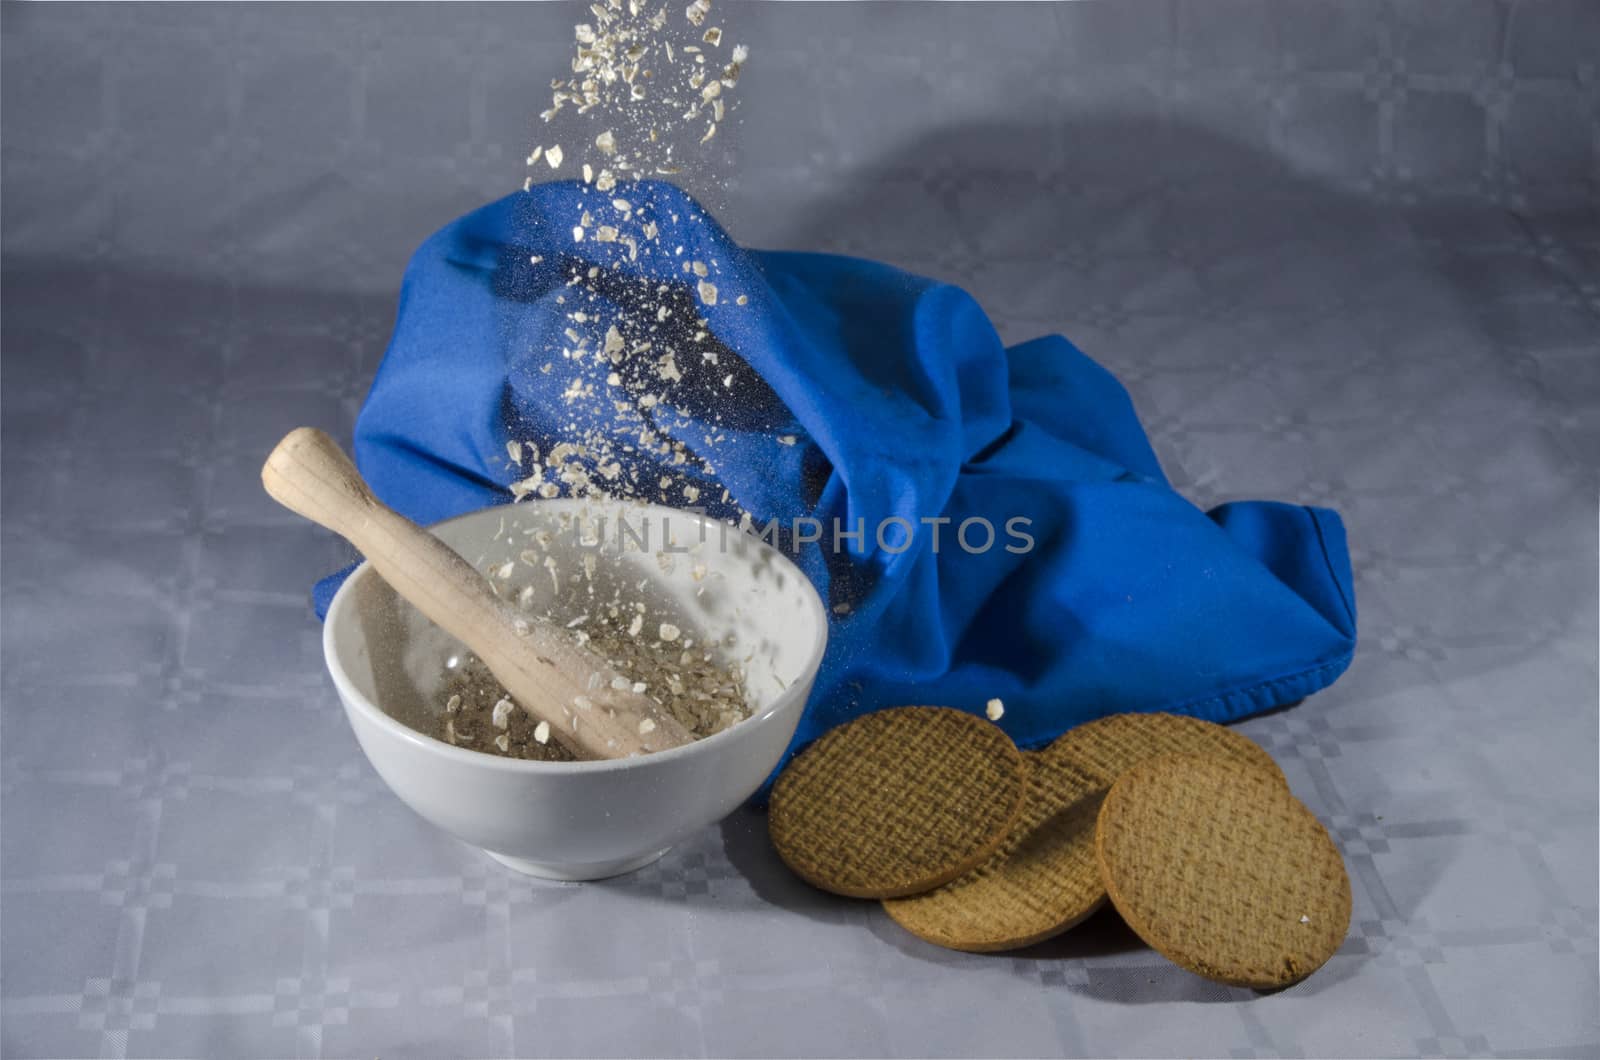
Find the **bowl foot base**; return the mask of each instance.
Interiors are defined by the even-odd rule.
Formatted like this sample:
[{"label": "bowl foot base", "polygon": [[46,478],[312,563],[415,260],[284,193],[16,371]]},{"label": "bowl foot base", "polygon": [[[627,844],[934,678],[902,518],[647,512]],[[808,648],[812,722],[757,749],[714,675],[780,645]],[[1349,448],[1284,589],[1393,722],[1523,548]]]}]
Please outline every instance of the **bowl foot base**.
[{"label": "bowl foot base", "polygon": [[492,851],[484,851],[493,859],[517,872],[546,879],[561,881],[584,881],[597,880],[620,875],[642,868],[660,859],[668,851],[669,847],[639,857],[592,863],[544,862],[505,855]]}]

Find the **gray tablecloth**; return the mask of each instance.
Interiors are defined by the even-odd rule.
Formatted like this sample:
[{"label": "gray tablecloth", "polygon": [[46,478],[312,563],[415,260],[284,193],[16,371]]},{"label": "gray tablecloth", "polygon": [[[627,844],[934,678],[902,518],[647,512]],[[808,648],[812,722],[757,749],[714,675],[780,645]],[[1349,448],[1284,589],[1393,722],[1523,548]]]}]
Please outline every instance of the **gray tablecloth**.
[{"label": "gray tablecloth", "polygon": [[747,243],[861,252],[968,286],[1012,341],[1062,331],[1127,382],[1173,480],[1199,504],[1261,496],[1336,506],[1348,521],[1359,593],[1362,647],[1347,677],[1304,705],[1245,723],[1343,845],[1356,908],[1348,943],[1316,977],[1271,997],[1216,986],[1167,965],[1109,915],[1027,953],[966,957],[918,943],[868,904],[814,893],[775,861],[760,816],[742,811],[630,877],[564,886],[519,878],[421,822],[386,791],[355,746],[323,671],[306,588],[349,553],[263,498],[256,471],[271,442],[300,422],[347,434],[385,341],[404,259],[431,229],[520,183],[531,118],[566,59],[577,6],[7,6],[3,13],[3,840],[3,1043],[7,1055],[880,1054],[1595,1055],[1597,1051],[1596,457],[1600,452],[1600,212],[1597,208],[1597,5],[1465,2],[1448,4],[742,5],[717,17],[753,50],[725,187],[696,186]]}]

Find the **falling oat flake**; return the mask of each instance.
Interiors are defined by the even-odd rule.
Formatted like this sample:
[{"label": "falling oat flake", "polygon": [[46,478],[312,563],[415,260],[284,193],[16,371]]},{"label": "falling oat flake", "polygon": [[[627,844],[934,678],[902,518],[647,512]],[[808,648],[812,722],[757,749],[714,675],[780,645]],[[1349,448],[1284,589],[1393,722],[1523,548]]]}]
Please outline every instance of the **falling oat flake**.
[{"label": "falling oat flake", "polygon": [[[749,298],[718,292],[719,262],[705,255],[684,266],[688,290],[664,283],[625,303],[601,295],[611,269],[649,257],[683,256],[684,246],[665,246],[660,237],[666,223],[681,234],[708,220],[702,214],[658,216],[650,196],[620,193],[625,181],[681,172],[705,154],[699,148],[733,112],[737,87],[750,50],[741,43],[724,49],[728,29],[711,23],[712,0],[695,0],[686,7],[650,6],[637,0],[599,0],[588,7],[590,19],[576,26],[570,69],[551,81],[550,105],[539,117],[559,132],[559,143],[533,146],[526,161],[561,168],[570,153],[582,178],[583,204],[569,231],[587,263],[569,262],[566,289],[556,300],[568,318],[557,342],[543,351],[542,374],[564,376],[558,397],[571,414],[563,444],[510,486],[514,499],[604,495],[673,504],[709,485],[727,495],[712,469],[711,452],[721,438],[722,409],[733,399],[730,374],[688,373],[685,364],[718,363],[719,351],[700,309]],[[686,406],[713,409],[704,444],[692,449],[669,430]],[[690,480],[668,488],[637,472],[654,464],[670,464]],[[603,338],[594,325],[603,318],[607,326]]]},{"label": "falling oat flake", "polygon": [[[578,186],[580,206],[553,229],[572,236],[566,252],[529,255],[542,283],[557,275],[550,302],[564,320],[526,354],[561,417],[539,437],[512,437],[506,444],[510,498],[518,502],[565,497],[621,498],[679,506],[719,496],[736,518],[747,515],[716,473],[716,452],[734,426],[723,419],[741,397],[735,382],[752,376],[728,370],[731,351],[705,319],[749,304],[748,296],[735,290],[715,240],[698,238],[696,227],[711,225],[705,214],[663,206],[635,181],[685,175],[715,183],[714,158],[727,150],[726,124],[736,116],[741,76],[751,54],[710,0],[684,0],[653,7],[638,0],[594,0],[574,30],[569,65],[552,73],[539,139],[527,152],[525,190],[538,181],[569,179]],[[595,696],[631,691],[699,712],[678,718],[703,733],[735,721],[742,690],[709,654],[703,657],[692,632],[640,607],[616,606],[567,627],[574,638],[612,663],[621,687],[587,690]],[[563,735],[492,699],[458,704],[447,738],[460,745],[516,754],[559,752]],[[522,554],[522,577],[532,569],[541,593],[564,592],[594,572],[565,566],[535,546]],[[671,264],[672,282],[636,281],[630,298],[617,298],[618,280],[648,275],[647,264]],[[498,568],[503,591],[527,608],[535,589],[507,582]],[[641,669],[641,653],[669,653],[678,665]],[[573,700],[575,719],[595,703],[581,694]],[[696,583],[706,579],[705,564],[691,562]],[[495,735],[510,736],[510,752]]]},{"label": "falling oat flake", "polygon": [[[711,138],[733,110],[730,93],[737,86],[750,49],[741,43],[722,53],[725,29],[707,25],[712,6],[709,0],[697,0],[682,10],[681,21],[664,6],[653,8],[636,0],[603,0],[588,7],[594,20],[574,27],[574,53],[568,74],[551,81],[550,106],[539,114],[546,124],[576,116],[603,123],[586,137],[609,170],[609,180],[682,172],[682,132],[694,128],[701,144]],[[560,165],[560,150],[547,148],[544,153],[552,168]]]}]

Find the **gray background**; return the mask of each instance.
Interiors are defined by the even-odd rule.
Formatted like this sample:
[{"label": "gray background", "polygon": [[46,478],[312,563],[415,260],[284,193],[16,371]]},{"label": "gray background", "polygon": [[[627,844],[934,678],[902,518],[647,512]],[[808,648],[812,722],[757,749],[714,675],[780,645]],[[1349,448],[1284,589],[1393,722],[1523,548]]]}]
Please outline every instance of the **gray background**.
[{"label": "gray background", "polygon": [[323,671],[305,589],[348,553],[264,499],[256,471],[271,442],[302,421],[347,434],[385,341],[408,252],[452,216],[520,185],[531,117],[566,60],[574,6],[6,6],[3,17],[3,837],[3,1044],[11,1055],[839,1054],[1594,1055],[1600,1051],[1596,900],[1596,459],[1600,452],[1600,5],[1556,3],[1135,3],[1060,5],[745,4],[718,17],[752,52],[728,185],[701,190],[746,243],[861,252],[968,286],[1012,341],[1062,331],[1127,381],[1174,482],[1199,504],[1253,496],[1334,505],[1349,522],[1363,639],[1351,673],[1305,705],[1246,723],[1341,842],[1355,885],[1355,922],[1342,952],[1308,982],[1272,997],[1218,987],[1166,965],[1108,915],[1032,952],[979,958],[939,951],[903,935],[876,907],[810,892],[775,862],[760,817],[741,812],[635,875],[595,885],[547,885],[515,876],[425,825],[388,794],[357,750]]}]

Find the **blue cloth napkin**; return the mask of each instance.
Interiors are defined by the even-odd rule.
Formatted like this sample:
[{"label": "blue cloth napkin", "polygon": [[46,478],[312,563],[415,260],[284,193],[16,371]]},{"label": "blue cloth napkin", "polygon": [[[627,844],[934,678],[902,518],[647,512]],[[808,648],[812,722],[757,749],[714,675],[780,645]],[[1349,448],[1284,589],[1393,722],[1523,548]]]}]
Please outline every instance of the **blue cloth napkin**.
[{"label": "blue cloth napkin", "polygon": [[[1074,725],[1117,711],[1174,711],[1223,722],[1298,700],[1329,685],[1350,664],[1357,632],[1344,528],[1334,511],[1279,503],[1242,501],[1202,512],[1168,485],[1126,393],[1115,378],[1063,338],[1052,335],[1006,348],[976,301],[960,289],[877,263],[831,255],[743,250],[690,198],[670,184],[643,181],[606,193],[562,181],[515,194],[460,218],[426,241],[408,267],[392,341],[356,426],[355,453],[362,472],[385,502],[423,524],[510,500],[506,442],[513,438],[549,445],[568,437],[572,411],[559,397],[572,369],[539,371],[563,345],[570,267],[594,265],[614,305],[666,283],[686,307],[698,304],[687,260],[716,263],[717,304],[697,306],[725,350],[715,374],[740,373],[738,406],[679,407],[655,426],[713,462],[722,484],[705,481],[702,500],[713,516],[737,517],[722,485],[763,525],[778,519],[788,548],[796,519],[816,518],[824,536],[795,557],[834,614],[830,646],[794,744],[799,748],[830,727],[882,706],[935,703],[980,713],[991,697],[1004,700],[1002,726],[1022,747],[1040,746]],[[659,226],[658,244],[631,261],[623,244],[572,239],[584,210],[599,224],[621,224],[614,197]],[[320,615],[344,571],[317,586]],[[833,524],[864,534],[833,549]],[[700,443],[710,431],[726,437],[709,451]],[[660,472],[680,480],[684,468],[663,463]],[[676,487],[660,501],[685,506]]]}]

